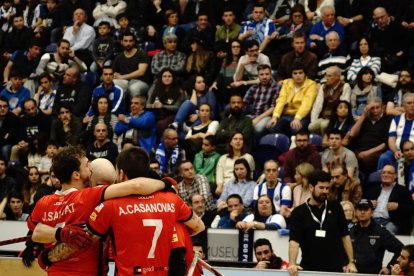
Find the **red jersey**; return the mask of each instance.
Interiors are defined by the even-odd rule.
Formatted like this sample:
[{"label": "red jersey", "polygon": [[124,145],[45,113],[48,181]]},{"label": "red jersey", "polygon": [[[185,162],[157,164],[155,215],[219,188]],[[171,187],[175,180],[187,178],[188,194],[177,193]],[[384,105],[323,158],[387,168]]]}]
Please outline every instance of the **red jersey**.
[{"label": "red jersey", "polygon": [[89,229],[102,236],[110,230],[113,241],[114,257],[117,269],[117,275],[137,275],[141,274],[158,275],[168,275],[168,262],[171,248],[171,239],[176,221],[186,221],[190,219],[192,215],[191,209],[176,195],[172,193],[162,193],[158,192],[151,195],[145,196],[131,196],[109,200],[99,205],[91,215],[89,221]]},{"label": "red jersey", "polygon": [[[86,223],[93,210],[103,199],[104,193],[107,186],[97,186],[99,187],[87,188],[80,190],[73,188],[67,190],[63,192],[58,191],[54,194],[43,197],[38,201],[27,223],[30,230],[34,230],[37,223],[42,223],[54,227],[63,227],[67,224],[76,225],[81,225]],[[81,249],[70,258],[64,261],[55,263],[48,268],[48,275],[97,275],[99,263],[98,259],[99,251],[99,243],[93,243],[87,248]]]}]

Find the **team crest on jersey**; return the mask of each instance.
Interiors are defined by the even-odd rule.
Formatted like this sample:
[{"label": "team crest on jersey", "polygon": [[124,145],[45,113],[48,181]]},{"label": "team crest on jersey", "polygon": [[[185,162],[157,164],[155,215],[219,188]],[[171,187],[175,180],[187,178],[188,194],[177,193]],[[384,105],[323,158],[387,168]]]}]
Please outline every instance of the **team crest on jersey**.
[{"label": "team crest on jersey", "polygon": [[97,217],[97,214],[94,212],[92,212],[91,216],[90,214],[90,219],[93,221],[95,221]]},{"label": "team crest on jersey", "polygon": [[374,244],[375,246],[376,240],[375,238],[371,238],[369,242],[371,243],[369,244],[373,246]]},{"label": "team crest on jersey", "polygon": [[103,209],[104,205],[105,204],[101,203],[95,208],[95,211],[99,212],[98,213]]}]

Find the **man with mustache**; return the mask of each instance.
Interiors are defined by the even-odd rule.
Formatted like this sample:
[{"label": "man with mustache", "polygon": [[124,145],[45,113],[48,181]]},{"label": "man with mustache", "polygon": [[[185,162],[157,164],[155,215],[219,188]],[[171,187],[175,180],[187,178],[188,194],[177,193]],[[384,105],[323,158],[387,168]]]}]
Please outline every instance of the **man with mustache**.
[{"label": "man with mustache", "polygon": [[[290,229],[289,254],[289,264],[288,271],[290,275],[294,276],[298,275],[298,270],[337,272],[356,273],[357,271],[353,254],[353,250],[351,241],[347,227],[346,220],[341,205],[335,201],[328,201],[327,199],[330,187],[330,182],[331,178],[329,174],[320,170],[316,170],[310,175],[309,179],[311,198],[301,205],[295,208],[291,214]],[[300,246],[302,253],[302,259],[299,266],[297,263],[297,258]]]}]

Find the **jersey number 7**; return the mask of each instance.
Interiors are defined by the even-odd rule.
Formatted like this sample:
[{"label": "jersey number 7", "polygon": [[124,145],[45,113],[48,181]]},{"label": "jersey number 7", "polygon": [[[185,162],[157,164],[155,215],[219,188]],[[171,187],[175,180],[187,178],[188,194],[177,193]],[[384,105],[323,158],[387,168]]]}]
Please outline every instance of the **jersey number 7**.
[{"label": "jersey number 7", "polygon": [[154,258],[155,256],[155,251],[158,239],[161,233],[163,227],[163,223],[161,219],[143,219],[142,222],[143,222],[143,226],[148,226],[155,227],[154,236],[153,234],[152,244],[150,250],[149,250],[147,258]]}]

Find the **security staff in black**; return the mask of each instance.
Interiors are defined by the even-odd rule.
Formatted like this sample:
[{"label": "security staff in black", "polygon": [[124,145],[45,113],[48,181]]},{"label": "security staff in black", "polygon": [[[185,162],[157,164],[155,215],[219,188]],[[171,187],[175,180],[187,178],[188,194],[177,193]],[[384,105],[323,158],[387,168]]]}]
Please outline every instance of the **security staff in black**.
[{"label": "security staff in black", "polygon": [[[351,241],[352,241],[357,268],[359,273],[374,274],[390,274],[391,265],[395,264],[403,246],[403,244],[393,235],[387,230],[372,220],[373,208],[372,202],[366,199],[362,199],[356,206],[356,217],[358,221],[350,230]],[[395,254],[386,267],[382,267],[383,259],[386,250]]]},{"label": "security staff in black", "polygon": [[[294,276],[298,274],[299,269],[317,271],[357,273],[354,261],[352,245],[344,213],[340,204],[335,201],[328,201],[327,198],[329,192],[331,176],[327,173],[316,169],[309,177],[311,197],[308,201],[294,209],[291,215],[289,251],[289,264],[288,271],[290,275]],[[299,248],[301,248],[302,254],[301,266],[297,265],[297,260]]]}]

